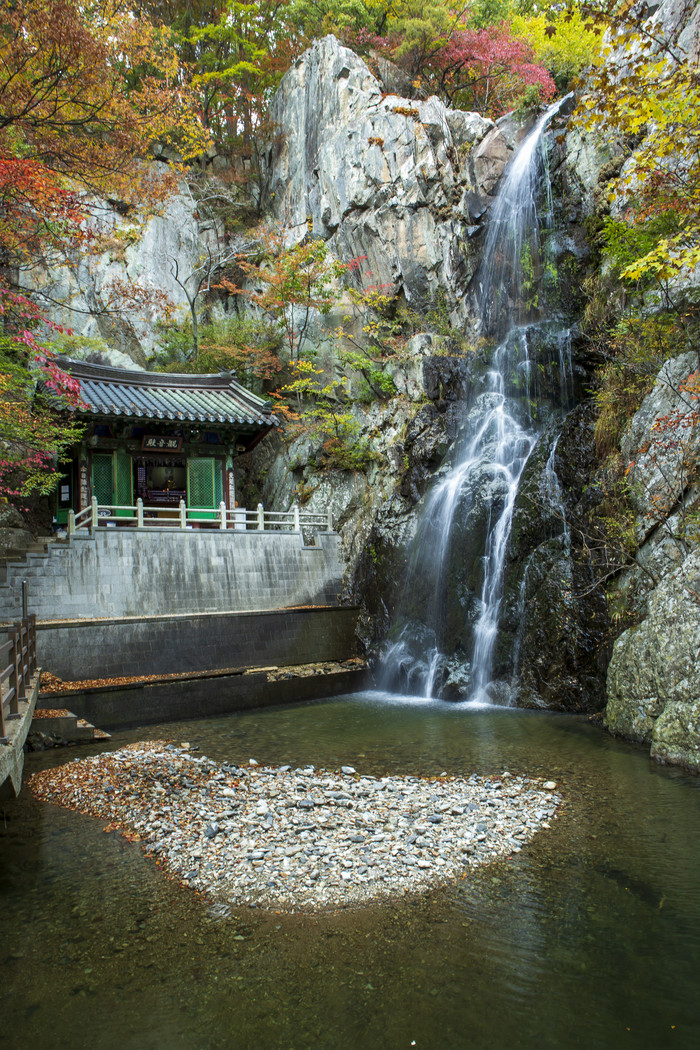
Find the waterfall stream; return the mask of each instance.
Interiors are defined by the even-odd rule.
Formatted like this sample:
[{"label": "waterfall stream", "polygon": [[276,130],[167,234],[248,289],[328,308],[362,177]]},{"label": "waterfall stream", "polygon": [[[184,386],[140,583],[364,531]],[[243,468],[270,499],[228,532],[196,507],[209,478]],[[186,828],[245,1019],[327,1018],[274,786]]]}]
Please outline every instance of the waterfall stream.
[{"label": "waterfall stream", "polygon": [[[540,297],[548,268],[539,230],[552,221],[552,196],[547,177],[542,214],[537,213],[547,163],[543,142],[547,124],[563,103],[561,99],[544,113],[522,143],[504,175],[490,213],[481,266],[474,281],[476,308],[482,334],[495,343],[447,465],[426,497],[418,519],[410,556],[408,574],[392,643],[385,649],[381,685],[430,698],[450,691],[473,704],[490,703],[494,698],[492,676],[504,580],[504,566],[519,483],[539,433],[532,411],[538,385],[530,355],[531,333],[543,324]],[[569,397],[571,366],[568,332],[555,332],[559,364],[559,394],[563,402]]]}]

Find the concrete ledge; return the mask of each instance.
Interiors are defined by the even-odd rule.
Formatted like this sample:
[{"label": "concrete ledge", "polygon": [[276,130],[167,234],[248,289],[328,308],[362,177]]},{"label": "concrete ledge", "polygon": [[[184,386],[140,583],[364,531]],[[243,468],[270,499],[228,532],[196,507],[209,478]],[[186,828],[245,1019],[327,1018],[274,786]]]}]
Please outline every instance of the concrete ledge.
[{"label": "concrete ledge", "polygon": [[[37,630],[50,630],[58,628],[80,628],[97,625],[115,625],[172,622],[186,622],[193,619],[202,620],[224,617],[265,617],[278,614],[300,613],[304,614],[343,610],[359,610],[360,606],[309,605],[305,606],[272,607],[265,609],[222,610],[192,613],[192,612],[104,617],[47,619],[37,622]],[[8,620],[7,623],[0,623],[0,629],[14,625]]]},{"label": "concrete ledge", "polygon": [[18,703],[20,717],[6,720],[6,732],[9,740],[9,744],[0,744],[0,799],[18,797],[21,789],[24,760],[24,745],[30,729],[39,691],[40,670],[38,670],[31,679],[28,699]]},{"label": "concrete ledge", "polygon": [[39,700],[39,708],[49,708],[59,701],[81,717],[102,728],[116,728],[219,715],[258,708],[303,702],[359,691],[371,687],[371,675],[366,668],[335,673],[269,681],[265,671],[207,675],[160,682],[137,683],[121,686],[106,686],[51,695],[43,693]]}]

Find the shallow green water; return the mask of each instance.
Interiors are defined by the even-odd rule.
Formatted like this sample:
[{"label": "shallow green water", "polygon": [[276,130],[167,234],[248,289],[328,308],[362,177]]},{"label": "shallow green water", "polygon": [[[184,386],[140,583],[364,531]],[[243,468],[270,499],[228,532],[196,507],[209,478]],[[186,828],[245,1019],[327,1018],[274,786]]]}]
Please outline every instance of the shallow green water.
[{"label": "shallow green water", "polygon": [[[447,704],[392,700],[368,693],[319,704],[115,733],[110,747],[145,738],[188,740],[217,760],[306,763],[331,768],[347,763],[366,773],[527,772],[556,779],[568,801],[561,817],[517,857],[420,898],[405,898],[364,910],[312,916],[282,916],[249,909],[223,921],[210,914],[206,902],[164,878],[136,846],[101,830],[104,822],[35,802],[27,792],[0,812],[1,988],[0,1045],[19,1050],[68,1047],[112,1050],[203,1050],[207,1048],[441,1048],[698,1047],[700,1035],[700,779],[658,767],[640,750],[618,742],[576,718],[500,710],[474,711]],[[104,749],[95,747],[27,756],[26,772]]]}]

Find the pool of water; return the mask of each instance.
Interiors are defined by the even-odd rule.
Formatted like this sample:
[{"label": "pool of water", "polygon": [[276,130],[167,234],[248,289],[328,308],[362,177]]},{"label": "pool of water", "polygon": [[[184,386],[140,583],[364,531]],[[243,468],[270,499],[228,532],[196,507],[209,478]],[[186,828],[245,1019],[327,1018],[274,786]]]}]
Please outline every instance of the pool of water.
[{"label": "pool of water", "polygon": [[1,992],[0,1045],[17,1050],[89,1046],[98,1050],[162,1050],[352,1048],[442,1048],[697,1047],[700,1036],[700,778],[652,764],[646,754],[571,716],[492,710],[366,693],[319,703],[115,733],[110,744],[27,756],[26,773],[140,739],[188,740],[213,759],[240,762],[314,764],[318,768],[353,764],[359,772],[409,774],[525,772],[556,780],[567,802],[559,819],[516,857],[418,897],[403,897],[374,907],[313,915],[278,915],[248,908],[221,919],[193,892],[165,879],[137,845],[101,830],[105,822],[36,802],[25,789],[19,801],[0,805]]}]

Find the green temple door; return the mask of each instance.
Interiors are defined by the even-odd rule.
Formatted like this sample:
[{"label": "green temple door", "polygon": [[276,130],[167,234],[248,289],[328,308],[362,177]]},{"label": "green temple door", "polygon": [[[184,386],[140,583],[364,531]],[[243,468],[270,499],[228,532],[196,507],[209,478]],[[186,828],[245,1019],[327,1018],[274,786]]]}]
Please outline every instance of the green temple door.
[{"label": "green temple door", "polygon": [[99,505],[112,506],[116,505],[125,508],[112,511],[112,517],[132,517],[133,495],[133,473],[131,456],[124,452],[116,451],[112,453],[101,453],[93,454],[92,463],[92,492]]},{"label": "green temple door", "polygon": [[[219,505],[223,498],[223,483],[219,461],[213,457],[189,458],[187,464],[187,501],[190,511],[195,510],[189,516],[190,520],[211,520],[216,518]],[[211,508],[210,512],[205,508]]]}]

